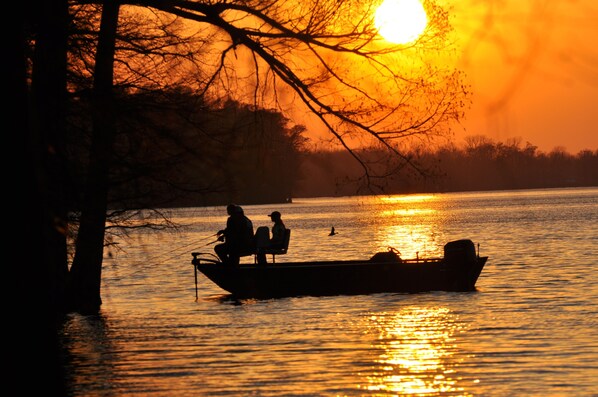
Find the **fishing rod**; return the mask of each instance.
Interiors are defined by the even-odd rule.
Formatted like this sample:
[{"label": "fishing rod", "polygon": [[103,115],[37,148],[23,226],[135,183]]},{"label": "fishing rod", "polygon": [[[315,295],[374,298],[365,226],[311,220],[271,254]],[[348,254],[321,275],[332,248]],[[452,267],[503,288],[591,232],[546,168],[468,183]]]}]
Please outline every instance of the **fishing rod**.
[{"label": "fishing rod", "polygon": [[[147,259],[143,262],[136,263],[136,265],[140,265],[140,264],[149,262],[150,261],[154,261],[172,258],[171,254],[175,253],[176,251],[180,251],[191,246],[195,245],[198,241],[194,241],[194,242],[180,246],[168,251],[154,256]],[[219,241],[218,239],[207,243],[198,247],[198,248],[202,248],[210,245],[215,243]],[[215,234],[199,239],[199,241],[203,241],[208,238],[212,238],[218,235],[216,232]]]},{"label": "fishing rod", "polygon": [[[152,259],[154,259],[161,256],[170,254],[171,253],[175,252],[196,244],[196,242],[191,242],[193,243],[186,244],[173,249],[157,256]],[[215,240],[204,245],[200,246],[200,248],[214,243],[219,240]],[[214,235],[206,237],[209,238],[213,237],[218,234],[214,234]],[[202,241],[206,239],[207,238],[203,238],[199,240]]]},{"label": "fishing rod", "polygon": [[213,244],[221,240],[217,239],[208,243],[198,247],[198,248],[202,248],[209,245]]},{"label": "fishing rod", "polygon": [[205,237],[201,239],[199,240],[201,241],[209,239],[207,238],[211,238],[217,236],[218,236],[218,232],[216,233],[215,233],[209,236]]}]

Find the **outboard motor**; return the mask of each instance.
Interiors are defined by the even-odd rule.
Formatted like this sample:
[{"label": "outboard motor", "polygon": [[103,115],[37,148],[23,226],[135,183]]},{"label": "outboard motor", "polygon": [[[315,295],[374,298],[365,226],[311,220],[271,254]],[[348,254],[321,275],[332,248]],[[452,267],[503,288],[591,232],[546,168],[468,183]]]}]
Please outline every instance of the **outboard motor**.
[{"label": "outboard motor", "polygon": [[468,239],[463,239],[446,243],[444,247],[444,257],[447,262],[451,262],[455,261],[459,262],[474,263],[476,260],[476,252],[474,243]]},{"label": "outboard motor", "polygon": [[456,270],[456,276],[454,288],[456,290],[469,290],[473,288],[472,282],[475,283],[471,276],[477,260],[477,256],[474,243],[468,239],[463,239],[446,243],[444,247],[444,259],[449,268]]}]

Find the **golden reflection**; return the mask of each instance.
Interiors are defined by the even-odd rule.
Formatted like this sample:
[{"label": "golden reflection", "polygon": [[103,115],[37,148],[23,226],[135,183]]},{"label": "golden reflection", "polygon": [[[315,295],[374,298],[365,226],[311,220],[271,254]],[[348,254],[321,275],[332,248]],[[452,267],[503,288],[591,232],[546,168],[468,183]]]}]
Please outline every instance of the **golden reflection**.
[{"label": "golden reflection", "polygon": [[447,308],[429,307],[407,307],[396,313],[381,313],[370,317],[370,332],[378,335],[374,347],[381,351],[376,367],[366,376],[367,384],[359,386],[368,390],[403,395],[433,396],[451,394],[463,396],[470,396],[462,386],[456,370],[462,359],[456,355],[457,347],[454,337],[462,327],[457,321],[456,317]]},{"label": "golden reflection", "polygon": [[421,215],[432,214],[437,211],[432,209],[416,208],[403,208],[399,209],[395,209],[388,211],[384,211],[383,214],[385,216],[410,216]]},{"label": "golden reflection", "polygon": [[381,219],[383,224],[376,229],[376,237],[377,249],[382,250],[391,247],[398,249],[403,258],[430,257],[442,256],[443,237],[440,232],[443,219],[437,216],[438,212],[438,207],[442,205],[435,195],[400,195],[380,198],[380,204],[376,210],[376,216]]},{"label": "golden reflection", "polygon": [[425,194],[418,194],[414,195],[395,196],[381,197],[381,201],[385,202],[394,203],[399,202],[403,203],[408,202],[417,202],[430,201],[435,199],[435,195]]},{"label": "golden reflection", "polygon": [[402,258],[431,257],[443,256],[442,249],[443,245],[435,231],[434,226],[428,225],[415,225],[390,225],[378,233],[379,245],[378,249],[382,250],[386,247],[393,247],[400,251]]}]

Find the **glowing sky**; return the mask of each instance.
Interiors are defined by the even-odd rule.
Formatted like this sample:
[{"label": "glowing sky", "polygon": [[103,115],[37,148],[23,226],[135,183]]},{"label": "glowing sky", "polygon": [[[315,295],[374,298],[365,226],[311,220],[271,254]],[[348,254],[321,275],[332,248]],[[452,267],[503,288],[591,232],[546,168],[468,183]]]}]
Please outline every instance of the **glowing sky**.
[{"label": "glowing sky", "polygon": [[519,137],[524,145],[528,141],[546,153],[559,146],[574,154],[583,149],[598,150],[598,1],[592,0],[443,0],[451,13],[460,60],[458,67],[466,73],[473,92],[473,103],[464,123],[465,131],[457,130],[457,138],[467,135],[484,135],[501,142]]},{"label": "glowing sky", "polygon": [[[453,30],[449,48],[451,63],[446,69],[457,68],[465,73],[465,83],[471,86],[472,104],[461,124],[454,126],[455,144],[462,145],[466,136],[483,135],[498,142],[520,141],[523,146],[528,142],[543,152],[549,152],[556,148],[563,149],[573,154],[585,149],[598,151],[598,0],[434,0],[448,12]],[[277,101],[288,102],[287,106],[295,109],[289,112],[295,123],[307,125],[310,137],[316,139],[323,137],[326,142],[332,135],[301,106],[297,106],[295,98],[278,94]],[[246,58],[242,63],[253,65],[251,58]],[[241,90],[241,98],[248,94]],[[235,56],[243,57],[240,51]]]}]

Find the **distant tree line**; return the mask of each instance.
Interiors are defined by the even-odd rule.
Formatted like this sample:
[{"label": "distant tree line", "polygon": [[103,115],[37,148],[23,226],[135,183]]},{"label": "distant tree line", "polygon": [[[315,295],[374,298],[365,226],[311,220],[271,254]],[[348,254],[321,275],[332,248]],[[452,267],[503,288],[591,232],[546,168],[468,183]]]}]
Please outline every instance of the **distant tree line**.
[{"label": "distant tree line", "polygon": [[[410,169],[402,168],[390,174],[381,182],[379,192],[393,194],[423,192],[439,192],[501,190],[537,188],[598,186],[598,151],[584,150],[572,155],[561,148],[556,148],[549,153],[542,152],[530,143],[522,145],[520,140],[516,139],[506,142],[496,142],[485,136],[478,135],[466,137],[464,146],[449,145],[434,149],[417,148],[410,151],[408,155],[418,166],[422,172],[414,172]],[[301,168],[302,179],[298,181],[295,190],[297,196],[306,197],[352,195],[358,193],[368,194],[360,191],[359,168],[347,154],[341,151],[305,153]],[[381,153],[375,149],[367,149],[364,156],[380,161]]]},{"label": "distant tree line", "polygon": [[598,149],[593,151],[585,150],[572,155],[561,148],[556,148],[548,153],[538,151],[537,147],[529,143],[522,146],[518,140],[505,143],[493,141],[483,136],[466,137],[466,146],[460,149],[448,147],[427,155],[426,159],[430,164],[437,162],[442,172],[428,187],[432,191],[506,190],[512,189],[594,186],[598,186]]},{"label": "distant tree line", "polygon": [[[261,109],[229,100],[223,103],[207,103],[204,98],[187,89],[174,88],[169,90],[118,93],[114,117],[117,127],[113,165],[109,178],[109,218],[113,224],[120,224],[135,209],[222,205],[232,202],[244,204],[281,203],[297,197],[341,196],[380,193],[390,194],[583,186],[598,186],[598,151],[585,150],[573,155],[558,147],[546,154],[530,143],[523,144],[518,138],[499,143],[483,135],[467,136],[463,145],[449,144],[435,149],[419,146],[402,152],[414,167],[404,167],[402,160],[395,166],[386,148],[361,148],[358,153],[380,177],[363,184],[363,167],[349,151],[308,151],[307,146],[306,127],[294,125],[278,111]],[[69,109],[66,145],[68,177],[67,199],[69,211],[75,216],[81,212],[82,193],[87,174],[91,138],[89,102],[83,96],[73,99]]]},{"label": "distant tree line", "polygon": [[[233,202],[246,204],[269,202],[284,202],[293,195],[293,185],[297,178],[305,139],[302,134],[305,127],[293,125],[279,112],[255,108],[232,101],[206,104],[202,98],[188,90],[174,89],[169,91],[147,92],[119,96],[114,118],[118,127],[113,154],[114,158],[109,180],[110,184],[109,207],[113,216],[108,216],[113,223],[124,210],[184,206],[205,206]],[[73,111],[69,119],[69,128],[77,131],[68,134],[68,169],[74,171],[70,178],[69,210],[75,215],[80,212],[82,186],[85,180],[90,142],[89,120],[86,101],[79,99],[70,107]]]},{"label": "distant tree line", "polygon": [[[115,214],[137,208],[153,208],[222,205],[232,202],[247,204],[281,203],[297,197],[347,196],[359,194],[401,194],[408,193],[501,190],[561,187],[598,186],[598,151],[585,150],[573,155],[558,147],[546,154],[530,143],[523,145],[518,138],[500,143],[482,135],[468,136],[462,146],[451,144],[433,149],[420,146],[404,152],[415,167],[404,167],[402,162],[394,165],[385,148],[360,148],[359,156],[369,162],[374,171],[391,170],[366,185],[363,181],[363,167],[347,150],[331,151],[327,150],[311,151],[306,148],[305,126],[292,125],[280,112],[255,109],[230,101],[219,106],[203,104],[191,92],[171,91],[168,103],[177,103],[175,108],[160,106],[157,93],[132,96],[123,102],[120,123],[126,126],[126,132],[116,146],[116,156],[110,202]],[[70,169],[86,169],[75,166]]]}]

